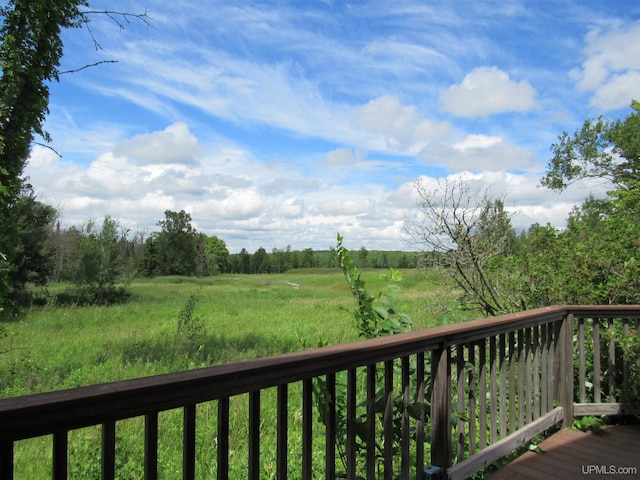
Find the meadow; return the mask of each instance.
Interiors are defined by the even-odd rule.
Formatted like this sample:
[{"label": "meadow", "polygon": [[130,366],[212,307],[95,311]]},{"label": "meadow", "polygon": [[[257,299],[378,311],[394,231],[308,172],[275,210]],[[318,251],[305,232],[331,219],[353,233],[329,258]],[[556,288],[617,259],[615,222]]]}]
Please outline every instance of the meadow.
[{"label": "meadow", "polygon": [[[11,333],[0,345],[0,397],[8,397],[190,369],[358,340],[353,317],[353,298],[341,271],[337,269],[314,269],[267,275],[226,275],[202,278],[168,277],[136,280],[129,287],[131,297],[127,303],[105,307],[89,306],[79,307],[50,305],[33,307],[8,325]],[[412,317],[415,329],[432,326],[447,317],[427,315],[426,306],[438,301],[441,291],[426,282],[424,272],[415,269],[403,271],[402,289],[395,302],[396,308]],[[89,428],[72,432],[70,439],[70,478],[99,478],[99,429]],[[119,478],[139,478],[142,464],[142,419],[131,419],[118,425],[119,457]],[[47,439],[35,439],[19,443],[16,453],[16,478],[50,478],[50,467],[41,452],[51,450]],[[169,411],[161,415],[165,431],[175,433],[164,436],[160,446],[162,478],[179,478],[181,469],[179,441],[181,412]],[[185,346],[177,336],[178,317],[192,295],[196,301],[192,317],[202,326],[197,345]],[[246,476],[242,452],[246,443],[246,425],[238,424],[233,430],[231,444],[237,446],[238,461],[236,475]],[[385,288],[384,270],[367,270],[362,273],[369,293],[377,292]],[[210,442],[204,441],[198,455],[202,478],[209,478],[216,467],[212,463],[215,454],[206,450]],[[267,444],[275,437],[274,425],[269,422],[271,393],[267,392],[263,402],[264,440]],[[204,438],[215,438],[215,405],[205,405],[197,413],[211,418],[205,431],[198,431]],[[246,410],[246,398],[237,398],[232,406],[241,418]],[[65,289],[66,285],[54,285],[49,288],[52,295]],[[265,458],[264,477],[269,479],[270,475],[270,460]],[[293,429],[299,421],[294,404],[291,421]],[[317,449],[322,452],[322,439],[319,435]],[[292,392],[291,403],[300,398]],[[292,288],[289,283],[299,284],[301,288]]]}]

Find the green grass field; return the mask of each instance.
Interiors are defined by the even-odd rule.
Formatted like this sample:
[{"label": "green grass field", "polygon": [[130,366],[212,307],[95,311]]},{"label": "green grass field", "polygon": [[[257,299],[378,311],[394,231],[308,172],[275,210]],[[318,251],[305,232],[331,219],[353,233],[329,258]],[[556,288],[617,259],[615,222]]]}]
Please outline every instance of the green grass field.
[{"label": "green grass field", "polygon": [[[325,344],[336,344],[357,340],[352,313],[354,306],[348,285],[339,269],[327,270],[302,270],[276,275],[227,275],[195,279],[172,277],[136,281],[130,286],[131,298],[126,304],[104,307],[34,307],[8,325],[11,335],[0,342],[0,397],[8,397],[183,370],[290,352]],[[442,293],[429,287],[420,270],[405,270],[402,290],[395,303],[398,310],[411,316],[416,329],[431,326],[437,321],[425,313],[425,305]],[[99,478],[99,429],[91,428],[72,432],[70,443],[70,477],[75,478]],[[141,418],[118,423],[119,461],[119,478],[139,478],[142,464]],[[180,411],[169,411],[161,415],[165,431],[160,449],[162,478],[178,478],[181,471],[180,445]],[[16,450],[16,478],[50,478],[50,467],[42,452],[50,453],[49,439],[33,439],[19,444]],[[176,337],[178,316],[190,296],[198,297],[194,316],[200,318],[205,330],[197,349],[183,349]],[[246,426],[240,422],[232,431],[233,455],[239,456],[234,476],[246,477],[243,453],[246,442]],[[275,392],[265,391],[263,401],[264,443],[275,441],[274,424],[268,420],[275,411]],[[197,413],[210,419],[198,434],[210,439],[215,437],[215,405],[202,404]],[[208,441],[202,441],[203,451],[198,453],[200,478],[209,478],[215,466],[210,464],[216,454],[207,451]],[[383,270],[370,270],[363,273],[369,293],[384,289]],[[232,410],[240,420],[244,418],[246,398],[234,399]],[[292,430],[301,421],[294,404],[300,396],[291,392]],[[275,459],[265,458],[265,478],[270,478],[269,465],[275,465]],[[63,284],[50,287],[52,293],[64,289]],[[300,289],[290,288],[288,282],[300,284]],[[322,451],[322,438],[318,438],[318,451]]]}]

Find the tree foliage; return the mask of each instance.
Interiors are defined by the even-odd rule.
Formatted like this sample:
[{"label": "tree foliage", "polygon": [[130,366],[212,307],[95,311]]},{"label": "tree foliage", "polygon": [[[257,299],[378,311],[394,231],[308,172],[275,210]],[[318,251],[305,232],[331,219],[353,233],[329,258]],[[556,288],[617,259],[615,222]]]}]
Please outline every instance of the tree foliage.
[{"label": "tree foliage", "polygon": [[196,259],[197,233],[192,224],[191,215],[183,210],[177,212],[166,209],[164,219],[157,222],[161,229],[157,234],[155,238],[157,253],[157,262],[155,274],[166,275],[196,275]]},{"label": "tree foliage", "polygon": [[100,13],[106,14],[115,21],[118,16],[126,18],[132,16],[146,22],[146,14],[131,14],[105,11],[97,12],[88,10],[89,2],[85,0],[11,0],[0,8],[1,25],[0,30],[0,230],[0,252],[3,264],[0,268],[0,305],[5,304],[9,292],[19,290],[23,281],[20,277],[25,265],[25,256],[20,258],[22,246],[12,244],[20,235],[21,228],[31,228],[16,224],[13,220],[22,214],[11,209],[20,208],[22,188],[29,188],[22,177],[32,144],[37,138],[49,143],[50,138],[43,125],[48,112],[50,83],[58,80],[61,73],[58,69],[63,53],[62,30],[80,27],[88,23],[89,15]]},{"label": "tree foliage", "polygon": [[590,178],[600,179],[610,181],[616,190],[623,192],[637,191],[640,183],[640,103],[634,100],[631,105],[632,113],[623,120],[609,121],[600,117],[596,120],[585,120],[584,125],[571,136],[566,132],[559,136],[559,142],[552,145],[553,156],[549,162],[546,173],[541,182],[546,187],[561,191],[574,182]]},{"label": "tree foliage", "polygon": [[70,269],[71,277],[77,288],[77,302],[82,303],[93,303],[100,304],[117,302],[127,297],[123,288],[118,289],[116,285],[126,279],[124,274],[125,264],[121,255],[121,246],[126,240],[124,233],[120,230],[119,222],[107,215],[100,226],[95,220],[90,220],[75,238],[76,242],[75,249],[77,255]]},{"label": "tree foliage", "polygon": [[612,188],[607,199],[589,198],[571,213],[565,231],[558,233],[552,254],[563,259],[565,265],[559,265],[558,272],[552,281],[562,292],[561,298],[567,303],[638,303],[640,299],[639,291],[640,227],[640,103],[633,101],[631,113],[624,119],[609,121],[600,118],[596,121],[585,121],[581,130],[570,137],[566,132],[559,137],[560,142],[552,147],[554,154],[542,183],[547,187],[561,190],[571,183],[589,178],[599,178],[611,182]]},{"label": "tree foliage", "polygon": [[8,299],[8,305],[17,306],[30,301],[27,291],[27,284],[45,285],[53,270],[53,252],[49,243],[50,227],[57,215],[57,211],[52,207],[37,200],[36,196],[29,186],[25,185],[18,196],[8,205],[5,211],[9,215],[7,219],[15,228],[0,230],[0,244],[4,245],[4,254],[13,261],[3,263],[6,282],[2,287],[4,294],[0,296]]},{"label": "tree foliage", "polygon": [[0,14],[3,18],[3,24],[0,30],[0,67],[2,74],[0,81],[0,193],[5,200],[15,197],[21,188],[21,178],[29,153],[30,147],[35,134],[49,141],[49,136],[43,129],[43,124],[48,111],[49,93],[48,82],[58,79],[58,68],[63,52],[63,45],[60,35],[62,29],[81,26],[84,17],[79,7],[88,5],[87,1],[67,0],[34,1],[30,0],[13,0],[0,9]]},{"label": "tree foliage", "polygon": [[21,218],[26,197],[19,198],[23,189],[23,173],[34,136],[41,136],[46,142],[50,138],[42,127],[48,110],[49,95],[48,82],[58,79],[58,68],[63,49],[60,33],[62,29],[80,26],[82,16],[79,7],[87,4],[83,1],[70,0],[35,1],[27,0],[13,0],[1,8],[2,25],[0,29],[0,69],[2,73],[0,80],[0,229],[3,233],[0,239],[0,251],[3,255],[6,263],[0,271],[0,303],[5,303],[9,293],[20,289],[24,282],[19,273],[25,265],[24,245],[16,244],[22,227],[15,223],[16,216]]}]

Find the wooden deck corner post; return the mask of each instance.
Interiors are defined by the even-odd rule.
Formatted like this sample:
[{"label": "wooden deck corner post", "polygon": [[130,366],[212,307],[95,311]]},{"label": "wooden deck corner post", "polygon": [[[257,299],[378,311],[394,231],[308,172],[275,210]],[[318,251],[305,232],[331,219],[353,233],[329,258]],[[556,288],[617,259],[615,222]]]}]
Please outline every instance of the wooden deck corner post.
[{"label": "wooden deck corner post", "polygon": [[557,328],[557,339],[555,355],[555,360],[556,368],[554,368],[555,377],[555,394],[554,398],[563,409],[563,428],[570,428],[573,424],[573,386],[574,382],[573,373],[573,335],[574,315],[571,313],[567,313]]},{"label": "wooden deck corner post", "polygon": [[436,350],[432,351],[432,383],[431,416],[432,427],[431,436],[431,464],[435,466],[440,467],[443,475],[451,464],[452,452],[451,411],[451,384],[450,361],[450,348],[443,341]]}]

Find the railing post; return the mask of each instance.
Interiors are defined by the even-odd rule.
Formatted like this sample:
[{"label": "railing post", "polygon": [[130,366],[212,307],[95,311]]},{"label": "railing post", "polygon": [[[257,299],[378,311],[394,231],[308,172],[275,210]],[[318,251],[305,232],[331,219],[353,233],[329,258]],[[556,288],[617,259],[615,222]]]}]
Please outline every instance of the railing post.
[{"label": "railing post", "polygon": [[431,456],[431,464],[441,468],[444,474],[451,463],[452,453],[451,414],[451,384],[450,361],[450,349],[442,342],[438,348],[432,352],[432,399],[431,403],[432,429]]},{"label": "railing post", "polygon": [[574,317],[572,313],[565,315],[557,330],[557,340],[555,356],[556,367],[554,371],[557,375],[555,383],[555,399],[563,409],[563,428],[570,428],[573,423],[573,386],[574,382],[573,373],[573,331]]}]

